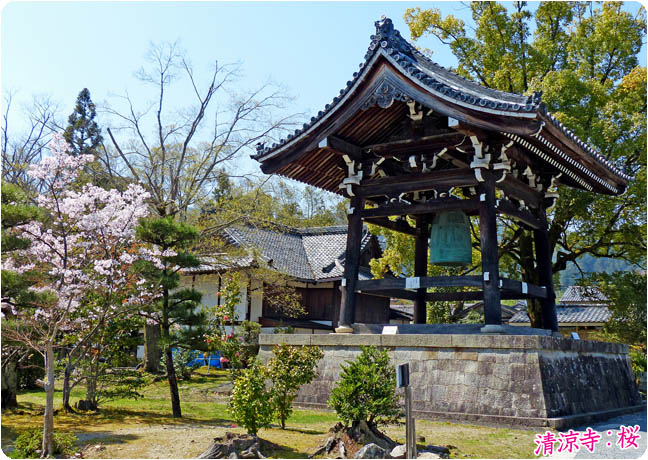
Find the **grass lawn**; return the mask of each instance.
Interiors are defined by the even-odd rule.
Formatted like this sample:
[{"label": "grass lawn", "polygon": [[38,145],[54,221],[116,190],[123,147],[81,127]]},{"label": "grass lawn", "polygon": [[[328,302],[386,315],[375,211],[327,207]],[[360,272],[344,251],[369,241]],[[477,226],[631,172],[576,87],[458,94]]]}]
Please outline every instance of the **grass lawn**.
[{"label": "grass lawn", "polygon": [[[242,432],[246,430],[235,426],[226,408],[227,398],[210,391],[229,380],[224,372],[212,370],[207,376],[204,368],[188,382],[182,380],[179,384],[183,418],[177,419],[172,418],[167,380],[156,381],[143,390],[144,398],[137,400],[117,400],[105,403],[97,414],[83,413],[66,415],[62,413],[55,414],[55,429],[73,434],[78,437],[80,446],[90,444],[96,447],[89,452],[92,458],[192,458],[203,452],[214,437],[222,435],[227,431]],[[450,446],[452,458],[533,458],[535,432],[502,428],[417,420],[417,434],[425,436],[427,444]],[[338,421],[333,412],[297,409],[288,421],[286,431],[275,426],[259,431],[259,436],[279,446],[276,451],[263,453],[274,458],[305,458],[326,440],[328,429]],[[11,448],[16,437],[28,427],[41,425],[44,406],[44,391],[22,391],[18,396],[19,409],[2,412],[2,448],[5,453]],[[394,425],[384,428],[385,432],[395,440],[405,442],[405,425]],[[84,398],[84,388],[76,388],[72,394],[72,402]],[[61,407],[61,392],[56,391],[55,408]]]}]

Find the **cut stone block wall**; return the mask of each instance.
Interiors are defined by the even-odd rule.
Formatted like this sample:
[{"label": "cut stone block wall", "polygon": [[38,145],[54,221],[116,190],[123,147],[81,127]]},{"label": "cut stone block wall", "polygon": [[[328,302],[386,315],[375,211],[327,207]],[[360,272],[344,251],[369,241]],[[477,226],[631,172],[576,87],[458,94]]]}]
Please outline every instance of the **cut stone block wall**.
[{"label": "cut stone block wall", "polygon": [[641,404],[625,345],[600,342],[579,341],[543,336],[452,334],[421,334],[393,335],[364,334],[296,335],[268,335],[260,336],[260,356],[263,361],[270,358],[272,345],[283,342],[294,345],[317,345],[323,349],[325,355],[319,364],[317,380],[301,388],[296,402],[304,406],[325,407],[331,391],[339,379],[342,365],[354,359],[360,352],[363,344],[386,348],[394,365],[409,362],[414,411],[419,417],[457,419],[532,426],[564,426],[569,421],[582,421],[582,415],[607,411],[612,415],[617,411]]}]

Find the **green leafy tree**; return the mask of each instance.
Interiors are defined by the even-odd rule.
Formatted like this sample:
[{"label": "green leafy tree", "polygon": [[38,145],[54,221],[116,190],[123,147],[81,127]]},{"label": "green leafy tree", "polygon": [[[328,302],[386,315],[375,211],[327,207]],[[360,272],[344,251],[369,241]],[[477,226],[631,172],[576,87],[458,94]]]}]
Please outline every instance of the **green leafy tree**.
[{"label": "green leafy tree", "polygon": [[154,300],[143,306],[141,313],[149,323],[159,325],[162,333],[161,342],[165,357],[166,368],[171,397],[173,417],[181,417],[181,408],[173,357],[173,347],[189,348],[204,347],[204,339],[206,332],[206,313],[200,309],[201,294],[192,288],[178,288],[181,270],[198,266],[201,262],[187,249],[198,240],[199,232],[190,225],[176,221],[173,217],[141,219],[136,234],[139,240],[152,246],[148,259],[137,263],[139,272],[147,280],[147,287]]},{"label": "green leafy tree", "polygon": [[[635,15],[623,9],[623,3],[541,2],[535,11],[528,10],[526,2],[516,2],[509,8],[497,2],[472,2],[469,7],[472,13],[472,25],[452,15],[443,16],[438,9],[408,8],[404,17],[414,41],[430,35],[448,46],[458,61],[456,72],[489,88],[527,94],[541,90],[548,109],[577,135],[599,149],[603,155],[621,165],[635,178],[621,197],[603,196],[561,186],[559,198],[549,216],[550,249],[555,253],[553,270],[556,274],[586,254],[598,257],[618,258],[645,265],[646,239],[646,68],[639,66],[638,57],[646,32],[645,10],[640,7]],[[532,234],[513,222],[502,219],[504,231],[500,245],[502,271],[513,277],[520,273],[523,281],[538,283],[533,251]],[[529,314],[533,327],[541,326],[540,305],[538,301],[529,301]]]},{"label": "green leafy tree", "polygon": [[85,382],[85,399],[78,402],[78,408],[86,410],[96,410],[101,403],[116,399],[137,399],[144,396],[139,392],[147,382],[143,373],[128,369],[135,366],[136,362],[133,357],[131,351],[140,342],[135,332],[143,326],[143,318],[128,311],[122,315],[115,317],[103,324],[86,348],[86,354],[80,361],[75,370],[75,381],[70,385],[71,389],[78,383]]},{"label": "green leafy tree", "polygon": [[[173,355],[173,362],[177,378],[184,380],[190,380],[192,372],[200,367],[200,362],[196,360],[200,355],[199,351],[186,349],[178,349]],[[160,367],[166,367],[166,357],[163,356],[160,363]]]},{"label": "green leafy tree", "polygon": [[391,364],[386,350],[380,350],[372,346],[367,347],[361,347],[362,352],[354,361],[342,366],[342,371],[339,383],[332,391],[328,404],[342,420],[346,426],[357,427],[360,422],[366,422],[371,429],[375,429],[380,424],[386,424],[396,421],[401,413],[395,393],[396,384],[395,369]]},{"label": "green leafy tree", "polygon": [[221,352],[221,364],[230,370],[230,379],[234,380],[239,372],[255,360],[259,350],[258,337],[261,331],[260,324],[246,320],[239,323],[236,308],[241,299],[240,280],[239,273],[233,272],[223,276],[224,282],[219,294],[223,304],[211,307],[210,312],[210,328],[206,339],[210,352]]},{"label": "green leafy tree", "polygon": [[236,422],[247,429],[248,434],[257,436],[259,429],[269,426],[274,416],[274,405],[271,403],[273,394],[271,389],[266,388],[267,369],[255,360],[248,368],[241,371],[235,379],[229,402],[229,410]]},{"label": "green leafy tree", "polygon": [[592,278],[609,300],[608,308],[612,311],[612,315],[606,326],[606,331],[616,335],[622,342],[640,346],[645,354],[646,350],[647,308],[646,290],[647,286],[645,273],[625,271],[610,274],[604,273],[595,274]]},{"label": "green leafy tree", "polygon": [[303,347],[289,346],[284,343],[273,347],[274,356],[267,364],[267,373],[272,382],[273,400],[277,416],[283,429],[285,429],[286,421],[292,413],[292,404],[300,387],[311,382],[315,378],[317,364],[323,356],[322,350],[318,347]]}]

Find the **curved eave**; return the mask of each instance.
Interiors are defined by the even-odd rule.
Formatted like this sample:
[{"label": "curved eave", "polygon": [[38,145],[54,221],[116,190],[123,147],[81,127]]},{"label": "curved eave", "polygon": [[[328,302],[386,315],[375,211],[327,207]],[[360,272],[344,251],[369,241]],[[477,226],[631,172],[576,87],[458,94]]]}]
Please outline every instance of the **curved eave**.
[{"label": "curved eave", "polygon": [[[300,129],[278,143],[250,157],[262,163],[298,148],[304,147],[303,143],[312,144],[320,128],[328,122],[332,123],[336,115],[354,99],[358,96],[363,96],[362,91],[375,70],[381,66],[382,62],[388,62],[395,70],[393,77],[407,80],[419,95],[412,98],[427,106],[434,105],[432,108],[447,116],[456,117],[462,121],[468,122],[480,128],[494,129],[487,119],[493,116],[499,116],[513,120],[516,127],[511,131],[517,134],[529,134],[540,125],[533,124],[527,127],[518,122],[522,120],[530,121],[536,119],[536,105],[523,106],[510,101],[494,99],[489,97],[476,98],[459,87],[454,88],[438,80],[438,75],[423,67],[410,62],[405,68],[402,63],[404,59],[395,59],[397,52],[390,54],[380,47],[368,62],[361,64],[361,69],[340,93],[321,111]],[[503,93],[515,98],[519,95]],[[311,150],[314,146],[305,150]]]},{"label": "curved eave", "polygon": [[[534,144],[531,151],[541,151],[540,158],[553,165],[567,175],[563,182],[572,186],[600,193],[614,195],[623,193],[631,177],[622,172],[609,161],[577,137],[549,113],[545,109],[538,96],[527,97],[485,88],[437,65],[412,47],[413,59],[387,46],[377,46],[373,42],[359,70],[340,93],[321,111],[300,129],[270,148],[261,149],[253,158],[260,162],[262,171],[266,173],[277,173],[294,178],[290,167],[272,165],[272,160],[281,157],[293,157],[291,161],[301,158],[304,154],[323,155],[322,149],[318,149],[318,142],[328,135],[334,134],[353,114],[348,112],[350,107],[356,106],[355,112],[360,111],[358,101],[368,98],[379,78],[388,79],[415,101],[445,116],[455,118],[475,127],[521,138]],[[338,172],[325,181],[321,178],[316,179],[320,187],[330,191],[338,192],[336,183],[340,176]],[[327,169],[311,172],[313,177]],[[310,180],[302,177],[300,181],[312,184]],[[331,163],[326,167],[339,167]],[[557,167],[555,163],[561,163],[563,167]],[[304,166],[296,166],[291,169],[298,169]],[[550,162],[550,156],[557,160]]]}]

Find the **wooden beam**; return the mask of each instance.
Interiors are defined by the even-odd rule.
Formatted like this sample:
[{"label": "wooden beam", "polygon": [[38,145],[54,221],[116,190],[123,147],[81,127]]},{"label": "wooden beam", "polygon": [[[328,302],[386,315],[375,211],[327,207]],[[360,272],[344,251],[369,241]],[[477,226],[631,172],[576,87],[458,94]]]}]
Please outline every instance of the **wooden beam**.
[{"label": "wooden beam", "polygon": [[338,137],[334,136],[327,136],[319,142],[318,147],[321,148],[326,148],[334,151],[342,155],[347,155],[353,160],[358,161],[362,161],[362,156],[363,149]]},{"label": "wooden beam", "polygon": [[[482,276],[436,276],[434,277],[419,277],[419,288],[440,287],[482,287]],[[356,289],[360,291],[389,290],[392,289],[406,289],[406,278],[384,278],[386,279],[362,280],[357,281]]]},{"label": "wooden beam", "polygon": [[526,184],[509,174],[506,177],[503,182],[496,183],[496,187],[501,189],[507,196],[519,200],[523,200],[527,206],[538,209],[542,203],[543,195],[535,190],[532,189]]},{"label": "wooden beam", "polygon": [[507,215],[515,218],[527,226],[534,230],[540,228],[541,224],[539,219],[536,218],[533,214],[528,211],[524,210],[519,210],[513,203],[508,200],[497,200],[496,212]]},{"label": "wooden beam", "polygon": [[547,298],[547,293],[546,288],[529,283],[525,283],[515,280],[505,278],[501,278],[502,285],[501,289],[523,294],[526,298]]},{"label": "wooden beam", "polygon": [[383,227],[398,232],[414,236],[416,235],[416,229],[410,226],[406,221],[400,220],[393,221],[385,217],[373,217],[371,218],[364,218],[365,222]]},{"label": "wooden beam", "polygon": [[483,291],[465,291],[463,292],[435,292],[426,294],[426,301],[434,302],[437,301],[466,301],[483,300]]},{"label": "wooden beam", "polygon": [[[474,301],[483,300],[485,294],[481,291],[465,291],[443,292],[426,292],[425,300],[428,302],[443,301]],[[358,290],[357,292],[361,292],[370,295],[393,298],[410,300],[415,301],[418,293],[412,290],[400,289],[385,289],[383,290]],[[501,293],[501,299],[510,300],[515,300],[532,298],[537,297],[530,294],[524,294],[519,290],[503,290]]]},{"label": "wooden beam", "polygon": [[440,211],[459,210],[469,211],[474,210],[479,208],[479,202],[477,197],[466,199],[445,198],[430,200],[424,203],[419,203],[409,204],[405,203],[387,204],[372,208],[362,210],[362,214],[363,218],[384,217],[399,215],[433,214]]},{"label": "wooden beam", "polygon": [[423,191],[435,189],[445,189],[456,187],[474,186],[478,184],[477,180],[471,168],[459,168],[457,169],[439,170],[426,173],[420,173],[372,179],[363,181],[357,188],[357,193],[362,196],[366,197],[405,193],[417,191]]},{"label": "wooden beam", "polygon": [[[370,294],[366,293],[364,294],[371,295],[393,298],[411,300],[415,300],[417,294],[413,291],[402,289],[393,289],[391,290],[374,290],[370,291]],[[357,292],[362,292],[361,290]]]},{"label": "wooden beam", "polygon": [[420,154],[426,149],[442,148],[455,144],[461,140],[463,136],[455,131],[434,135],[377,144],[368,145],[364,147],[365,150],[377,155],[383,156],[387,158],[404,154],[408,154],[415,153]]}]

